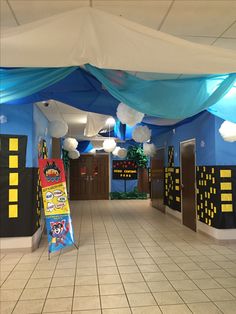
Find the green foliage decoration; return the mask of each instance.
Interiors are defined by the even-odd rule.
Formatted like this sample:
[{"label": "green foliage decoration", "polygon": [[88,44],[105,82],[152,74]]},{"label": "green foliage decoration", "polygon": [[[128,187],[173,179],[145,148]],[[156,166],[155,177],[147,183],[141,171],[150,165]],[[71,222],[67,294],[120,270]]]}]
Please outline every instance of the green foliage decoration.
[{"label": "green foliage decoration", "polygon": [[62,158],[64,166],[65,171],[67,171],[69,167],[70,163],[69,155],[68,157],[69,152],[63,149],[62,150]]},{"label": "green foliage decoration", "polygon": [[147,199],[147,193],[139,192],[138,191],[136,186],[133,191],[129,192],[111,192],[110,195],[112,200],[117,199]]},{"label": "green foliage decoration", "polygon": [[144,153],[143,149],[140,144],[140,146],[130,146],[128,149],[127,155],[127,159],[132,161],[136,162],[137,166],[140,168],[147,168],[148,163],[148,159],[146,155]]}]

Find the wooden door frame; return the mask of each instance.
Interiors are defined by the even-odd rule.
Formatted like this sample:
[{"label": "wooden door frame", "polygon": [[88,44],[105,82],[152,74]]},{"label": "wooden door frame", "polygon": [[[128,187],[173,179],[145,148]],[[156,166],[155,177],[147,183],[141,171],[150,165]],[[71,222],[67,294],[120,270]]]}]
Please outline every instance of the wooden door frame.
[{"label": "wooden door frame", "polygon": [[[111,168],[110,170],[111,162],[111,157],[110,155],[112,154],[107,153],[103,152],[105,153],[100,153],[97,155],[108,155],[108,199],[110,200],[111,183]],[[70,191],[70,168],[69,166],[68,177],[68,190],[70,193],[69,189]],[[91,156],[95,155],[96,157],[96,152],[95,154],[91,153],[81,153],[81,156]],[[69,195],[70,197],[70,194]]]},{"label": "wooden door frame", "polygon": [[[196,138],[192,138],[184,141],[181,141],[179,145],[180,153],[179,152],[180,166],[180,182],[182,185],[182,166],[181,149],[181,144],[187,143],[189,142],[193,142],[194,144],[194,149],[195,147],[194,154],[194,159],[195,163],[194,167],[195,171],[195,203],[196,227],[196,232],[198,231],[197,214],[197,202],[196,179]],[[181,222],[183,226],[183,205],[182,188],[181,190]]]},{"label": "wooden door frame", "polygon": [[[165,164],[166,146],[162,146],[157,148],[156,153],[153,157],[151,157],[151,163],[150,165],[152,170],[152,158],[156,158],[155,157],[155,155],[157,155],[159,150],[163,150],[164,152],[164,160],[162,161],[164,161],[163,165],[164,163],[163,176],[163,190],[164,192],[163,197],[163,201],[164,211],[158,210],[164,214],[168,213],[166,211],[166,205],[164,204],[165,194]],[[151,196],[150,200],[152,204],[152,181],[151,183]],[[157,208],[153,206],[153,207],[157,209]]]}]

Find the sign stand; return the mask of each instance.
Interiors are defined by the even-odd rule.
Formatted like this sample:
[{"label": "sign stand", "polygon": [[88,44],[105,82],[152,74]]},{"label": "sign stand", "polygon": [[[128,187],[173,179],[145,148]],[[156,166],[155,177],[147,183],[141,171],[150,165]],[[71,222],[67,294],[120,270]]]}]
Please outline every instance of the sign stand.
[{"label": "sign stand", "polygon": [[48,259],[50,260],[52,252],[55,252],[72,245],[78,250],[78,246],[75,244],[74,239],[72,223],[70,215],[70,211],[67,192],[66,185],[64,169],[63,163],[61,159],[39,159],[39,171],[40,179],[42,190],[43,204],[46,221],[46,225],[48,241],[49,244],[48,249]]},{"label": "sign stand", "polygon": [[[51,258],[51,253],[52,252],[48,251],[48,260],[52,259]],[[79,247],[79,246],[74,243],[76,242],[73,242],[73,245],[78,251]]]}]

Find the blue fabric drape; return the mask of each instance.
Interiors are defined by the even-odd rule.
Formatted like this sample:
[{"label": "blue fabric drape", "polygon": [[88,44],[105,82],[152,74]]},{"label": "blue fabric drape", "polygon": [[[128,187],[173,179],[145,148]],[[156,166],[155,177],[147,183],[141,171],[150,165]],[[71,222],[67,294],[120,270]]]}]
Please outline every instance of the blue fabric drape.
[{"label": "blue fabric drape", "polygon": [[4,103],[26,97],[35,93],[61,80],[67,76],[74,71],[75,71],[76,67],[67,67],[65,68],[29,68],[9,69],[11,70],[4,69],[0,69],[0,103]]},{"label": "blue fabric drape", "polygon": [[208,109],[209,112],[225,120],[232,121],[230,122],[236,123],[236,86],[234,86],[225,97],[224,97],[218,102],[214,105],[209,108]]},{"label": "blue fabric drape", "polygon": [[94,148],[90,141],[82,141],[78,143],[77,150],[81,153],[86,153],[90,151]]},{"label": "blue fabric drape", "polygon": [[194,115],[210,107],[220,100],[230,89],[236,81],[236,73],[222,76],[198,78],[175,80],[154,80],[150,81],[144,80],[122,71],[98,69],[90,65],[86,65],[86,69],[96,77],[107,89],[113,96],[128,105],[137,110],[152,116],[169,119],[183,119]]},{"label": "blue fabric drape", "polygon": [[[54,99],[68,104],[79,109],[104,114],[115,116],[117,106],[121,100],[139,111],[144,111],[152,116],[157,116],[162,118],[181,119],[192,116],[208,107],[209,112],[229,121],[236,122],[236,93],[231,93],[232,90],[236,90],[236,87],[231,88],[236,79],[236,74],[203,78],[176,80],[162,80],[146,81],[122,71],[104,70],[100,70],[89,65],[86,66],[92,73],[92,74],[80,68],[73,67],[69,68],[36,68],[0,69],[1,89],[1,103],[14,104],[26,104],[50,99]],[[93,77],[96,73],[97,78]]]},{"label": "blue fabric drape", "polygon": [[[17,99],[13,99],[3,102],[9,104],[23,104],[34,103],[50,99],[53,99],[67,104],[79,109],[87,111],[115,116],[116,114],[116,109],[119,101],[109,94],[107,90],[105,90],[100,82],[93,76],[88,72],[80,68],[78,68],[61,80],[29,96]],[[11,70],[3,70],[6,71],[13,71]]]}]

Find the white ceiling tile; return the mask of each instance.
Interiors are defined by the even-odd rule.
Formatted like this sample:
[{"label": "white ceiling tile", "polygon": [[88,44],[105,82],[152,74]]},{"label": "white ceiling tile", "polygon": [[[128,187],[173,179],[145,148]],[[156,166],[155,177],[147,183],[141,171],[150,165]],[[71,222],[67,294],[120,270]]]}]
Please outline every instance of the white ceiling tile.
[{"label": "white ceiling tile", "polygon": [[63,119],[70,125],[86,124],[87,122],[87,114],[76,114],[78,115],[74,114],[69,114],[65,113],[67,114],[62,114]]},{"label": "white ceiling tile", "polygon": [[110,13],[116,15],[121,16],[132,21],[142,24],[151,28],[157,29],[166,13],[171,3],[172,2],[168,0],[150,1],[95,1],[93,7]]},{"label": "white ceiling tile", "polygon": [[186,36],[208,36],[217,37],[235,21],[236,17],[236,1],[232,0],[231,1],[225,0],[221,1],[203,0],[205,1],[185,0],[179,0],[175,1],[161,29],[161,31],[177,35]]},{"label": "white ceiling tile", "polygon": [[69,0],[63,1],[65,0],[44,0],[46,1],[40,0],[31,0],[27,1],[15,0],[11,0],[10,3],[20,24],[24,24],[54,15],[81,7],[89,5],[89,0],[84,1],[78,0],[73,1]]},{"label": "white ceiling tile", "polygon": [[215,37],[208,37],[192,36],[181,36],[181,38],[182,38],[189,41],[196,43],[207,45],[211,45],[215,39]]},{"label": "white ceiling tile", "polygon": [[17,23],[6,1],[5,0],[1,0],[0,3],[0,24],[1,28],[10,27],[18,26],[17,25]]},{"label": "white ceiling tile", "polygon": [[236,39],[223,38],[219,38],[214,44],[214,46],[223,47],[221,48],[236,50]]},{"label": "white ceiling tile", "polygon": [[236,20],[235,23],[221,36],[231,38],[236,38]]}]

